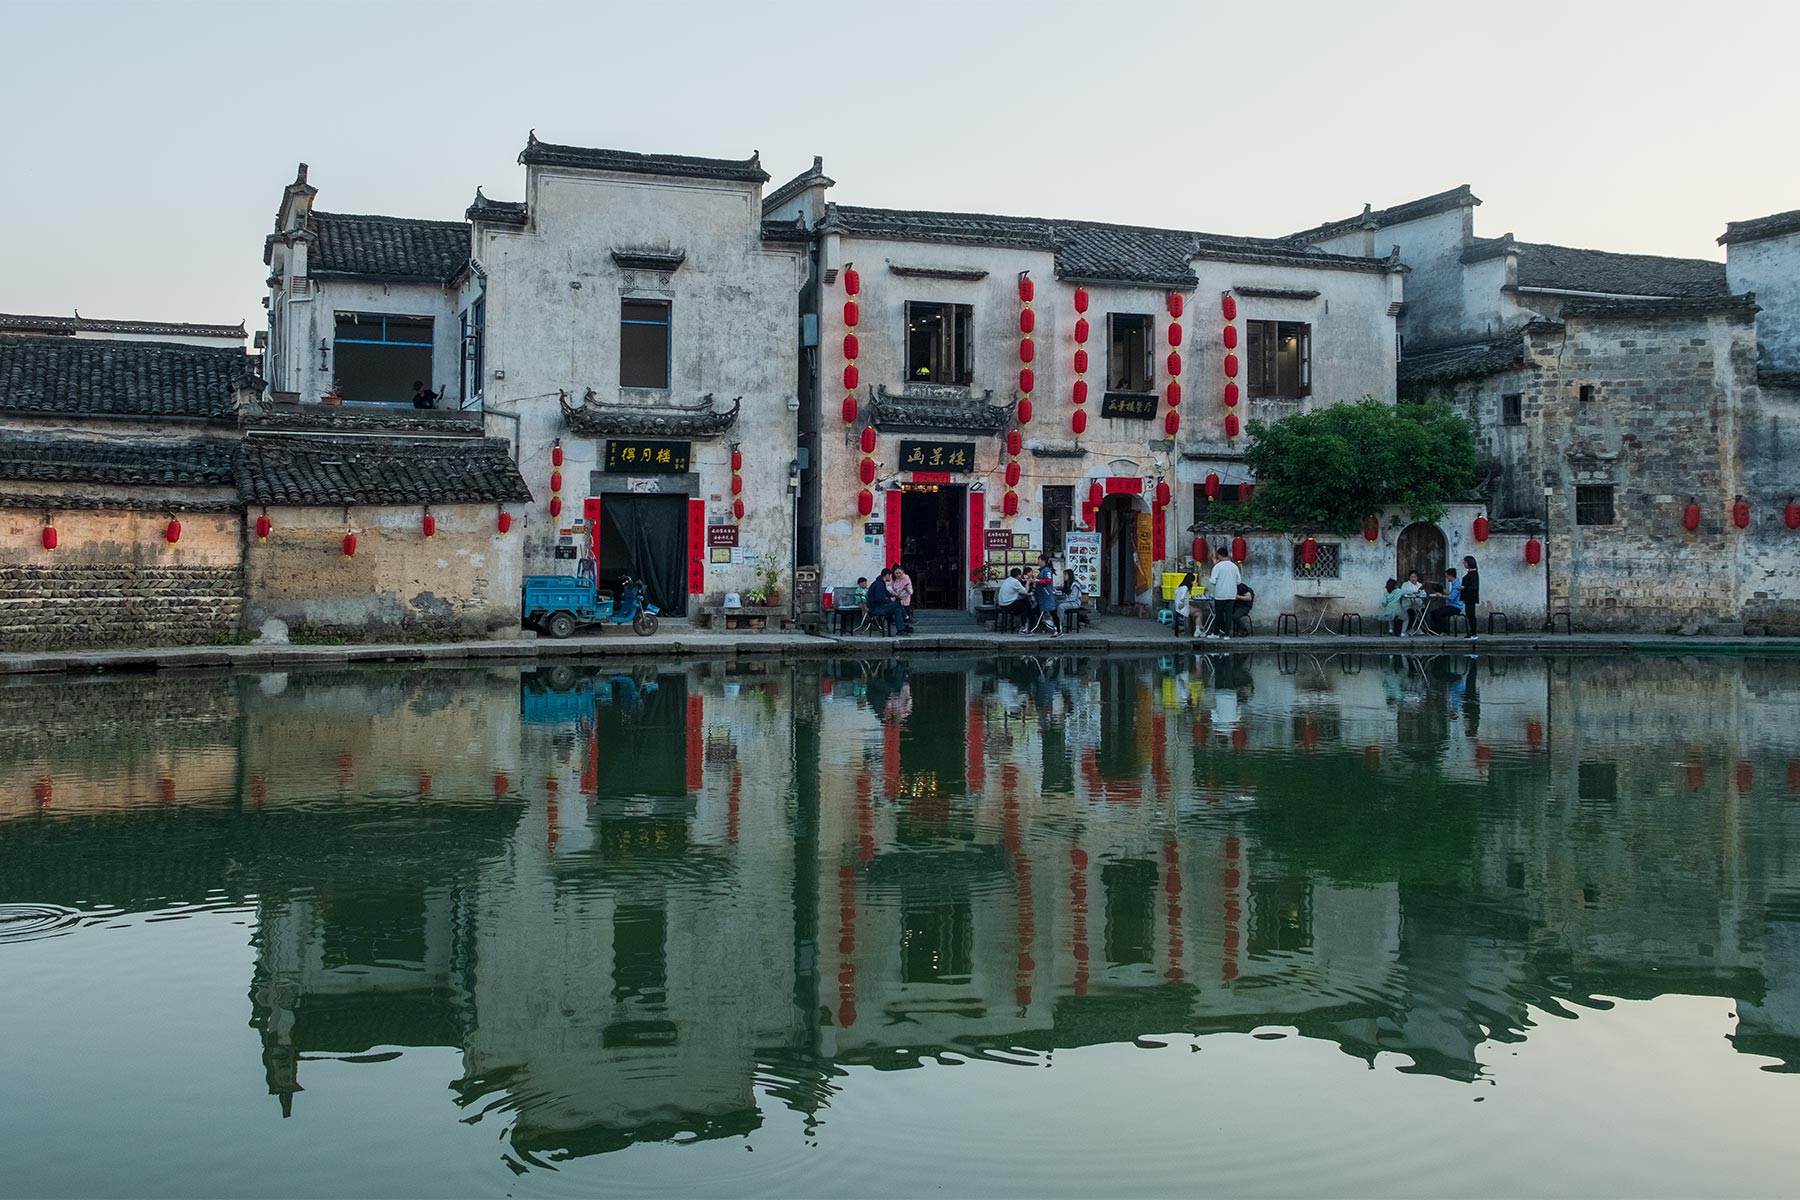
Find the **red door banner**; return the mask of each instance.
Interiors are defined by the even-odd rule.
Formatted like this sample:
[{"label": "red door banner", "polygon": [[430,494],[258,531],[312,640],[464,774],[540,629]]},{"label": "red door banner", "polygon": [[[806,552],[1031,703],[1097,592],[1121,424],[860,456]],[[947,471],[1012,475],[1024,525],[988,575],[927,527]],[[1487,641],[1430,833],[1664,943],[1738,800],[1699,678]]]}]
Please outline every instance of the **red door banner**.
[{"label": "red door banner", "polygon": [[1158,506],[1154,509],[1153,518],[1153,561],[1163,561],[1167,557],[1166,548],[1166,513],[1163,507]]},{"label": "red door banner", "polygon": [[703,782],[705,735],[705,721],[704,696],[700,694],[691,694],[686,697],[685,716],[686,787],[689,793],[695,793],[701,790]]},{"label": "red door banner", "polygon": [[1104,488],[1107,495],[1123,493],[1128,494],[1141,494],[1143,490],[1143,481],[1141,477],[1106,477]]},{"label": "red door banner", "polygon": [[689,502],[687,529],[688,551],[688,595],[701,595],[705,593],[706,539],[706,501],[696,499]]},{"label": "red door banner", "polygon": [[978,580],[984,563],[985,503],[984,492],[970,491],[969,496],[969,579],[971,583]]},{"label": "red door banner", "polygon": [[591,543],[591,556],[596,565],[597,575],[600,550],[601,499],[597,497],[589,497],[583,501],[583,516],[588,525],[588,532]]},{"label": "red door banner", "polygon": [[901,503],[902,493],[898,488],[886,492],[885,551],[885,565],[891,567],[901,559]]}]

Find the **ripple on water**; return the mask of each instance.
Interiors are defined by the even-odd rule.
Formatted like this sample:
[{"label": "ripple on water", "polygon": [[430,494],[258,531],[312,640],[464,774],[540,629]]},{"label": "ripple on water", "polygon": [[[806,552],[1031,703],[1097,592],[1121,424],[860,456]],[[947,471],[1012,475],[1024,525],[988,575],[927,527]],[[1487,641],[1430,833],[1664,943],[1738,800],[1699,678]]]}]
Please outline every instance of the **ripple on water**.
[{"label": "ripple on water", "polygon": [[28,941],[65,934],[74,928],[82,919],[79,910],[57,905],[20,903],[0,903],[0,942]]}]

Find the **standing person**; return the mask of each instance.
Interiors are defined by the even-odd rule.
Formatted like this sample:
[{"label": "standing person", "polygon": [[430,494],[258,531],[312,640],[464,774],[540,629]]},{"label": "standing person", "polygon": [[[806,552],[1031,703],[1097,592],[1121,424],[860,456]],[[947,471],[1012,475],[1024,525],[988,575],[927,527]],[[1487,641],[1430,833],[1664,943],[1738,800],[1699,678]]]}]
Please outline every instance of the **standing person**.
[{"label": "standing person", "polygon": [[1192,571],[1183,575],[1174,592],[1171,604],[1173,633],[1177,639],[1183,636],[1184,623],[1190,617],[1191,599],[1191,591],[1195,580]]},{"label": "standing person", "polygon": [[1060,629],[1056,623],[1055,615],[1057,603],[1055,592],[1056,576],[1051,553],[1046,550],[1041,554],[1034,584],[1034,600],[1038,613],[1037,632],[1049,632],[1054,636],[1060,636]]},{"label": "standing person", "polygon": [[1242,580],[1238,565],[1231,559],[1228,546],[1221,545],[1218,549],[1216,562],[1211,572],[1209,591],[1214,601],[1214,630],[1206,636],[1229,640],[1234,634],[1238,607],[1237,590]]},{"label": "standing person", "polygon": [[901,606],[905,614],[904,626],[910,628],[912,621],[914,590],[913,582],[899,562],[892,567],[892,581],[890,585],[890,592],[895,602]]},{"label": "standing person", "polygon": [[1477,606],[1480,602],[1480,582],[1476,559],[1472,556],[1465,556],[1462,561],[1465,569],[1461,584],[1460,600],[1468,625],[1467,640],[1477,640]]}]

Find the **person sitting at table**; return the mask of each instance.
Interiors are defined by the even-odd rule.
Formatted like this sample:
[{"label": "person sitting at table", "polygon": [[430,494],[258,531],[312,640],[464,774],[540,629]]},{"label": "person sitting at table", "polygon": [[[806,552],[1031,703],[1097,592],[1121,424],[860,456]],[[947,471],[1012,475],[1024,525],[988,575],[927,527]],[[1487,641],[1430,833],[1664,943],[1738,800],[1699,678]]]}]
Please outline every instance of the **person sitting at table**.
[{"label": "person sitting at table", "polygon": [[892,575],[891,569],[883,569],[869,588],[865,605],[870,615],[880,621],[890,622],[895,626],[897,635],[904,636],[908,633],[905,609],[893,597],[890,586]]},{"label": "person sitting at table", "polygon": [[1384,630],[1396,636],[1403,636],[1406,617],[1404,607],[1405,598],[1407,594],[1397,580],[1390,578],[1385,581],[1385,592],[1379,614]]},{"label": "person sitting at table", "polygon": [[1407,637],[1421,623],[1428,604],[1428,599],[1425,586],[1422,582],[1418,571],[1414,570],[1408,573],[1406,581],[1400,585],[1403,618],[1400,636]]},{"label": "person sitting at table", "polygon": [[866,602],[869,586],[867,577],[858,577],[852,595],[853,604],[859,607]]},{"label": "person sitting at table", "polygon": [[996,604],[999,612],[1009,614],[1021,622],[1028,619],[1032,610],[1032,605],[1022,577],[1022,569],[1013,567],[999,585],[996,595]]},{"label": "person sitting at table", "polygon": [[1445,571],[1444,598],[1441,603],[1434,604],[1428,616],[1429,625],[1433,632],[1442,635],[1447,635],[1449,631],[1449,623],[1452,617],[1462,612],[1461,595],[1461,584],[1453,567]]},{"label": "person sitting at table", "polygon": [[1238,636],[1249,636],[1251,631],[1250,616],[1255,600],[1255,592],[1249,585],[1240,581],[1237,586],[1237,607],[1234,617],[1233,632]]},{"label": "person sitting at table", "polygon": [[1085,598],[1082,584],[1073,571],[1064,569],[1064,585],[1060,595],[1058,611],[1058,623],[1069,629],[1077,628],[1078,623],[1077,614],[1082,607]]}]

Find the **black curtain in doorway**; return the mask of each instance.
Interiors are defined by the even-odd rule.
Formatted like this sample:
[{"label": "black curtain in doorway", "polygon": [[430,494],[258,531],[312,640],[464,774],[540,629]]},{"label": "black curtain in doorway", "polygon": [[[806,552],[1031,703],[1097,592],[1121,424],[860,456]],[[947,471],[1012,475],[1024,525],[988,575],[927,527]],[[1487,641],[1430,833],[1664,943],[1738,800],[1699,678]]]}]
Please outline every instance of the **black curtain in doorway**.
[{"label": "black curtain in doorway", "polygon": [[687,502],[684,496],[609,494],[603,498],[600,573],[602,585],[615,587],[618,577],[628,574],[640,581],[650,602],[656,604],[665,615],[685,614],[686,590],[686,534]]}]

